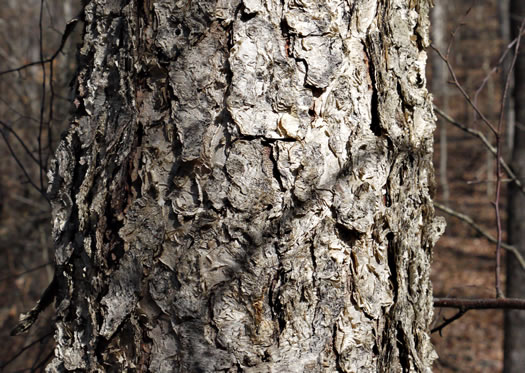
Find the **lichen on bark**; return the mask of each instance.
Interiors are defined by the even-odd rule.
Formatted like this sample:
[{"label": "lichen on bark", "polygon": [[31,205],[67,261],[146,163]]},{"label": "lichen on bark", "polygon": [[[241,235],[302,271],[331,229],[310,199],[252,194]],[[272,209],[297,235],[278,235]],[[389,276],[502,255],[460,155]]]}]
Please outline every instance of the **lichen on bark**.
[{"label": "lichen on bark", "polygon": [[432,208],[433,171],[431,161],[434,120],[424,74],[428,36],[428,2],[410,0],[361,0],[337,2],[260,0],[152,1],[91,0],[85,7],[85,31],[78,77],[77,112],[54,158],[49,191],[53,203],[58,285],[56,350],[48,371],[118,371],[149,370],[157,372],[427,372],[435,355],[428,336],[432,308],[429,272],[432,248],[444,227]]}]

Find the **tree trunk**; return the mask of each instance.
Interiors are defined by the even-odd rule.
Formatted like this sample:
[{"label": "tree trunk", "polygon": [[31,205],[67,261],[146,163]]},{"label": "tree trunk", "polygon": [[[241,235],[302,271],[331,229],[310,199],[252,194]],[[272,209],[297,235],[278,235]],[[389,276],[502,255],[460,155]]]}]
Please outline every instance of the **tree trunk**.
[{"label": "tree trunk", "polygon": [[[513,72],[511,72],[511,78],[509,89],[509,94],[507,97],[507,101],[504,108],[505,112],[505,132],[506,136],[505,143],[506,141],[505,152],[506,158],[511,158],[513,147],[515,128],[515,103],[513,94],[515,81]],[[511,32],[511,28],[510,5],[512,0],[500,0],[498,3],[498,15],[500,26],[500,32],[501,38],[504,44],[505,45],[511,42],[512,37]],[[512,58],[507,58],[503,63],[503,67],[501,77],[501,82],[503,88],[512,62]]]},{"label": "tree trunk", "polygon": [[[506,310],[505,315],[504,369],[505,373],[523,372],[525,365],[525,331],[522,326],[525,322],[525,312],[518,310]],[[525,212],[523,208],[525,204],[525,196],[513,183],[509,185],[508,228],[509,242],[520,250],[521,254],[525,256]],[[511,164],[520,180],[525,180],[525,105],[515,105],[515,119],[514,140]],[[525,273],[514,256],[510,255],[507,258],[507,283],[506,288],[508,297],[525,298]],[[522,46],[517,57],[514,73],[515,78],[514,91],[514,102],[519,103],[525,102],[525,50]],[[525,3],[520,0],[513,0],[511,4],[510,12],[512,37],[517,37],[522,19],[525,15]]]},{"label": "tree trunk", "polygon": [[[444,62],[436,52],[431,53],[432,79],[432,83],[431,90],[434,96],[434,100],[440,105],[442,110],[448,113],[448,71]],[[446,2],[443,0],[439,0],[435,5],[431,13],[432,33],[431,31],[433,45],[443,53],[447,47],[446,39],[447,31],[447,15]],[[442,198],[445,205],[448,205],[450,194],[447,174],[448,170],[448,143],[447,128],[448,124],[442,121],[439,127],[439,180],[442,191]]]},{"label": "tree trunk", "polygon": [[435,217],[431,199],[433,191],[432,142],[434,119],[425,80],[429,1],[419,0],[325,2],[237,0],[178,1],[166,0],[92,0],[85,6],[85,34],[80,56],[75,116],[57,151],[50,174],[56,248],[57,323],[55,356],[47,371],[258,372],[428,372],[435,355],[428,333],[433,309],[429,275],[432,247],[444,228],[443,220]]}]

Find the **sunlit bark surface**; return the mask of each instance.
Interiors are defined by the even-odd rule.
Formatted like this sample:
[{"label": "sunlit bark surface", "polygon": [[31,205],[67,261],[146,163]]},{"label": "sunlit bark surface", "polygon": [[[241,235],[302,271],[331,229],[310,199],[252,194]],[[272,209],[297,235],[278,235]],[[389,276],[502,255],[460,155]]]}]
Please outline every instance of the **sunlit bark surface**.
[{"label": "sunlit bark surface", "polygon": [[257,0],[176,1],[172,0],[91,0],[85,8],[85,29],[74,119],[57,152],[51,175],[58,282],[56,356],[47,371],[258,372],[428,372],[435,355],[427,334],[433,310],[429,270],[432,248],[445,225],[435,217],[431,199],[434,179],[431,158],[434,120],[424,74],[428,36],[428,1],[422,0],[299,1]]}]

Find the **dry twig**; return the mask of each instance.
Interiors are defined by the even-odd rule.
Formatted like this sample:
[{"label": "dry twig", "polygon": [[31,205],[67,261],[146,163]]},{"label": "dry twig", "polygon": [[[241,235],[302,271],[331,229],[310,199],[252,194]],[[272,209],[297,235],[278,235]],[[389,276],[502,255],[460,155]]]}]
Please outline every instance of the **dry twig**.
[{"label": "dry twig", "polygon": [[[490,142],[483,133],[477,130],[472,129],[461,123],[457,121],[448,115],[439,108],[434,105],[434,111],[444,119],[451,124],[462,130],[467,133],[472,135],[480,139],[487,149],[496,157],[497,153],[496,149]],[[512,181],[519,188],[521,192],[525,193],[525,188],[523,184],[509,165],[505,161],[504,159],[500,158],[501,165],[509,177]]]},{"label": "dry twig", "polygon": [[[437,202],[434,202],[434,206],[440,210],[463,221],[473,228],[477,232],[486,238],[490,243],[496,243],[497,239],[490,234],[481,227],[470,217],[454,210]],[[525,270],[525,260],[516,247],[505,243],[501,243],[501,247],[502,247],[513,254],[519,262],[523,270]]]}]

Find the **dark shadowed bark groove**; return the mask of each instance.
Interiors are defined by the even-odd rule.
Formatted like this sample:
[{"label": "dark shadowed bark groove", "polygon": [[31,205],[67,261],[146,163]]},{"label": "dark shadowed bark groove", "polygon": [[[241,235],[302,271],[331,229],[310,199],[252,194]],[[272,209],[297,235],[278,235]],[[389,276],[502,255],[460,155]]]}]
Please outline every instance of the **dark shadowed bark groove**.
[{"label": "dark shadowed bark groove", "polygon": [[432,208],[433,171],[431,161],[434,120],[424,75],[428,37],[428,2],[415,0],[322,2],[240,0],[192,1],[152,0],[92,0],[86,5],[84,43],[82,47],[75,117],[57,152],[50,175],[58,281],[56,355],[47,371],[258,372],[428,372],[435,355],[428,336],[432,310],[429,270],[432,247],[445,227]]}]

